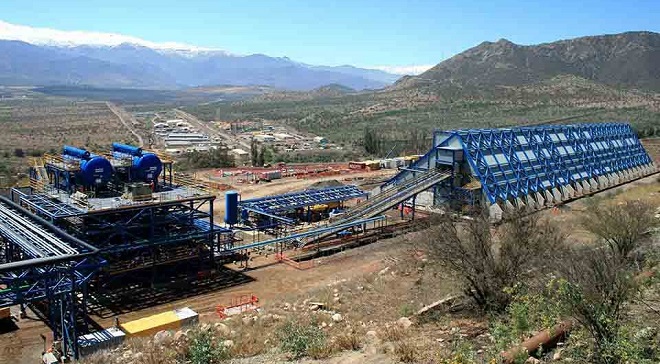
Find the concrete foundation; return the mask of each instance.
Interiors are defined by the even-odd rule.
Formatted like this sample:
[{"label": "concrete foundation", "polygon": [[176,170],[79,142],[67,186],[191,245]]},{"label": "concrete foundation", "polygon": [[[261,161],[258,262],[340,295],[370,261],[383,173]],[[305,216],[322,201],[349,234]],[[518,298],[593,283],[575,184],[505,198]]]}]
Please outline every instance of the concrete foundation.
[{"label": "concrete foundation", "polygon": [[491,222],[498,222],[502,220],[503,211],[499,205],[495,203],[496,204],[492,204],[489,208],[489,215]]},{"label": "concrete foundation", "polygon": [[545,200],[541,193],[540,192],[536,192],[534,195],[537,203],[537,207],[540,209],[544,207],[545,205]]},{"label": "concrete foundation", "polygon": [[551,192],[547,190],[544,190],[543,193],[545,200],[545,205],[549,207],[554,205],[555,203],[554,198]]},{"label": "concrete foundation", "polygon": [[551,190],[551,194],[553,195],[555,203],[558,203],[563,201],[562,195],[557,188],[552,188]]},{"label": "concrete foundation", "polygon": [[561,187],[562,196],[564,201],[570,199],[574,197],[575,191],[570,185],[566,185]]},{"label": "concrete foundation", "polygon": [[576,182],[575,185],[575,197],[581,197],[584,193],[580,182]]},{"label": "concrete foundation", "polygon": [[532,194],[524,196],[524,198],[525,202],[528,208],[529,209],[534,210],[538,210],[538,205],[533,196]]}]

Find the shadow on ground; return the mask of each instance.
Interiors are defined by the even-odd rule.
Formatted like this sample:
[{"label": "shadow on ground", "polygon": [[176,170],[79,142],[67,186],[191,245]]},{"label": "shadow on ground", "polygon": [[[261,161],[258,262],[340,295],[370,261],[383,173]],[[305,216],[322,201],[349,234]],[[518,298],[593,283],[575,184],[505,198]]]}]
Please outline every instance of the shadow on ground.
[{"label": "shadow on ground", "polygon": [[88,311],[102,318],[110,318],[118,315],[159,305],[190,297],[220,290],[254,281],[253,278],[242,273],[220,266],[215,272],[204,277],[178,276],[164,277],[160,275],[152,285],[152,277],[130,277],[130,283],[128,277],[117,279],[104,286],[99,288],[97,292],[90,293],[90,297],[88,301]]}]

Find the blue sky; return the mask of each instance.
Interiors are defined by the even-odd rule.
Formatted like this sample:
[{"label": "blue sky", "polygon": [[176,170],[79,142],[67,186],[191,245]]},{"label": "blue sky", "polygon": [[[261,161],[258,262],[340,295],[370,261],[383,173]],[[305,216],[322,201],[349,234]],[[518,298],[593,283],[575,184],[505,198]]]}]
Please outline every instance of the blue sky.
[{"label": "blue sky", "polygon": [[660,0],[611,0],[591,1],[572,0],[526,1],[459,1],[332,0],[282,1],[250,0],[234,1],[212,0],[0,0],[0,20],[17,24],[66,30],[79,30],[120,33],[158,42],[170,41],[223,49],[238,54],[262,53],[272,56],[287,56],[295,60],[312,64],[376,66],[432,65],[482,41],[506,38],[516,43],[531,44],[581,36],[637,30],[660,31]]}]

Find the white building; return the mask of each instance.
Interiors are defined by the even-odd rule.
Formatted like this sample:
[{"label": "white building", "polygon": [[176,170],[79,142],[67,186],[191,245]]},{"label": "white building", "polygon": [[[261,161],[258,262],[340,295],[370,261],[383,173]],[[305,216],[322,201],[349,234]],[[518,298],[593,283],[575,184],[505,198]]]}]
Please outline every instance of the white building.
[{"label": "white building", "polygon": [[276,139],[274,136],[265,134],[258,134],[253,136],[253,138],[259,142],[272,142],[276,140]]},{"label": "white building", "polygon": [[276,140],[288,140],[295,139],[295,137],[291,135],[284,133],[274,133],[273,136],[274,136]]}]

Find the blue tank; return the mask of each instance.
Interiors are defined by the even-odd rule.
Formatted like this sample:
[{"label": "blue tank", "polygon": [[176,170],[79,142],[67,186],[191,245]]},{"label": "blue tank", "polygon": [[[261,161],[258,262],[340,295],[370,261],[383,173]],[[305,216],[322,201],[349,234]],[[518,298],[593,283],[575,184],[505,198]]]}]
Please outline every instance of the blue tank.
[{"label": "blue tank", "polygon": [[113,172],[113,168],[110,162],[104,157],[92,154],[88,151],[70,146],[64,146],[63,151],[63,155],[66,157],[78,160],[80,169],[78,177],[84,185],[99,185],[108,183],[111,180]]},{"label": "blue tank", "polygon": [[133,179],[138,179],[146,182],[157,181],[159,176],[162,171],[163,167],[162,163],[158,156],[152,153],[143,153],[139,156],[133,156]]},{"label": "blue tank", "polygon": [[239,195],[237,191],[229,191],[225,193],[226,202],[225,211],[225,215],[224,222],[230,225],[234,225],[238,223],[238,205]]},{"label": "blue tank", "polygon": [[113,172],[113,168],[110,162],[105,158],[97,155],[91,154],[90,159],[86,160],[81,159],[80,166],[81,176],[86,185],[91,185],[107,184],[111,180]]},{"label": "blue tank", "polygon": [[147,182],[157,181],[159,176],[162,171],[163,167],[162,163],[158,156],[152,153],[143,151],[142,148],[116,142],[112,143],[113,155],[127,155],[132,156],[131,176],[131,180]]}]

